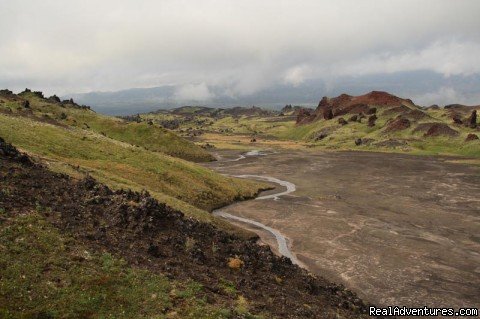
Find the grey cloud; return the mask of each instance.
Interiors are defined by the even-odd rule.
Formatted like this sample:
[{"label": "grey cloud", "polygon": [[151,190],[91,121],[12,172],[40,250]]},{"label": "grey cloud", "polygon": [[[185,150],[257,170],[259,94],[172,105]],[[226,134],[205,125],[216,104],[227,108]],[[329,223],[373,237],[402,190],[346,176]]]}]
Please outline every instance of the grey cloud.
[{"label": "grey cloud", "polygon": [[27,86],[53,93],[60,93],[117,90],[134,87],[176,86],[176,98],[212,100],[212,87],[222,88],[224,94],[232,97],[250,95],[272,87],[284,85],[300,87],[310,80],[322,80],[329,86],[338,78],[421,70],[433,71],[444,76],[467,76],[480,73],[480,0],[451,0],[360,0],[322,1],[314,0],[296,1],[276,0],[252,1],[214,0],[112,1],[73,0],[69,1],[0,0],[0,87],[19,89]]}]

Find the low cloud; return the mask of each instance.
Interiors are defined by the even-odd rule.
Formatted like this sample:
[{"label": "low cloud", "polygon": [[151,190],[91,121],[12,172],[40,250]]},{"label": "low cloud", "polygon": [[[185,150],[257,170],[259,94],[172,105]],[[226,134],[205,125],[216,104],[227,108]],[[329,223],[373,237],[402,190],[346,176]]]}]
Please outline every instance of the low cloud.
[{"label": "low cloud", "polygon": [[204,83],[199,84],[189,84],[178,87],[175,92],[174,98],[179,101],[206,101],[211,100],[215,95],[209,90],[208,86]]},{"label": "low cloud", "polygon": [[424,94],[417,95],[413,97],[414,102],[421,105],[428,106],[433,104],[437,104],[441,106],[457,103],[461,104],[470,105],[479,105],[480,101],[480,92],[472,93],[468,94],[460,92],[451,87],[442,87],[437,90],[432,92],[428,92]]}]

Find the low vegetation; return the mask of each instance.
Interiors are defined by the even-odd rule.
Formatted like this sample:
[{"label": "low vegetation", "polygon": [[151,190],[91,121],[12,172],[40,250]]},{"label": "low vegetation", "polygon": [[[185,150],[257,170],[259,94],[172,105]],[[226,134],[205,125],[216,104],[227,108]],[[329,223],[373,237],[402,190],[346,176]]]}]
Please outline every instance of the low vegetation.
[{"label": "low vegetation", "polygon": [[[18,95],[13,95],[9,98],[4,95],[0,99],[3,103],[0,104],[0,110],[13,115],[27,116],[42,121],[54,124],[73,127],[91,131],[119,141],[142,147],[149,150],[159,152],[176,157],[191,161],[200,162],[210,161],[214,160],[213,156],[200,147],[157,125],[152,125],[146,122],[127,121],[122,119],[98,114],[86,107],[79,106],[74,101],[58,102],[52,99],[45,99],[41,93],[26,91]],[[25,101],[28,101],[28,108],[25,107]]]},{"label": "low vegetation", "polygon": [[[317,110],[287,106],[280,112],[252,113],[238,112],[234,114],[217,113],[211,110],[207,112],[200,108],[190,108],[188,114],[175,110],[168,112],[160,112],[141,115],[143,121],[152,121],[159,124],[175,122],[177,126],[173,129],[181,135],[195,138],[213,147],[225,148],[280,147],[302,147],[329,150],[349,150],[409,153],[423,155],[450,155],[471,158],[480,158],[480,140],[475,138],[480,136],[479,124],[473,125],[467,119],[476,108],[461,106],[450,108],[423,108],[415,105],[412,101],[399,98],[384,92],[373,92],[356,98],[363,100],[363,104],[353,105],[352,109],[341,109],[342,115],[332,115],[332,118],[322,118],[321,109]],[[428,127],[436,123],[439,127],[438,133],[428,133]],[[361,110],[373,113],[364,115]],[[343,95],[336,99],[344,98],[349,96]],[[372,104],[367,104],[369,98]],[[387,104],[381,105],[382,100]]]},{"label": "low vegetation", "polygon": [[203,318],[232,318],[241,313],[252,318],[260,318],[248,314],[248,309],[237,309],[226,304],[209,304],[203,297],[203,286],[195,282],[173,280],[150,271],[131,267],[124,261],[110,254],[92,251],[78,243],[72,238],[61,233],[36,212],[32,212],[12,218],[5,219],[1,214],[0,234],[0,317],[5,319],[28,318]]}]

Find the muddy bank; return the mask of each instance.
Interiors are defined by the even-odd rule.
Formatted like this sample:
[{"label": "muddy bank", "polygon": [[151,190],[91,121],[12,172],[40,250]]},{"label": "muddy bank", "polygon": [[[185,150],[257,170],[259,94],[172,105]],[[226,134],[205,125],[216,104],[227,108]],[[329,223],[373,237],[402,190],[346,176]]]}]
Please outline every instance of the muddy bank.
[{"label": "muddy bank", "polygon": [[[341,286],[332,283],[320,277],[315,277],[291,263],[289,259],[274,255],[268,247],[258,245],[252,241],[246,241],[224,232],[210,225],[189,218],[152,198],[148,194],[128,191],[114,191],[90,178],[78,182],[64,175],[53,173],[38,165],[34,165],[10,148],[8,152],[0,152],[0,187],[5,190],[0,198],[0,204],[5,212],[2,218],[8,218],[33,211],[40,213],[62,231],[68,233],[91,250],[106,251],[124,259],[131,265],[163,274],[169,278],[182,281],[194,280],[202,284],[206,302],[214,304],[219,300],[235,303],[236,297],[223,292],[220,282],[227,280],[233,283],[240,294],[247,299],[253,313],[266,313],[277,318],[334,318],[339,315],[349,318],[362,317],[368,307],[353,293]],[[239,260],[236,267],[228,266],[231,257]]]},{"label": "muddy bank", "polygon": [[[381,305],[432,306],[477,306],[480,299],[480,242],[477,237],[480,230],[480,170],[476,167],[450,163],[441,158],[408,156],[399,154],[358,153],[353,152],[321,153],[288,151],[265,156],[247,157],[234,163],[222,162],[207,165],[225,174],[269,176],[294,183],[297,187],[295,192],[273,199],[244,202],[229,206],[224,212],[237,217],[253,220],[277,230],[292,241],[292,249],[298,259],[316,273],[335,281],[342,282],[365,298]],[[260,235],[264,241],[272,245],[276,244],[267,232],[250,227]],[[226,152],[224,157],[236,157],[236,153]]]}]

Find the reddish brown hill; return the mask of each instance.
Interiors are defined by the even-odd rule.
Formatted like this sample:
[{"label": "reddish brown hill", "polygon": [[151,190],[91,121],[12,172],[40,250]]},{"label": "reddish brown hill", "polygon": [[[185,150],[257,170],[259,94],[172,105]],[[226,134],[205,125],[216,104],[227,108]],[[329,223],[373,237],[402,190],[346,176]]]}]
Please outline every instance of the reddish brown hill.
[{"label": "reddish brown hill", "polygon": [[333,98],[323,97],[320,102],[316,110],[311,114],[307,116],[307,114],[299,114],[296,122],[302,124],[312,122],[321,119],[331,119],[337,116],[348,114],[356,114],[361,113],[368,114],[372,114],[376,113],[377,108],[384,108],[401,107],[404,105],[415,105],[410,99],[403,99],[386,92],[378,91],[373,91],[364,95],[357,96],[353,96],[346,94],[341,94],[340,96]]}]

